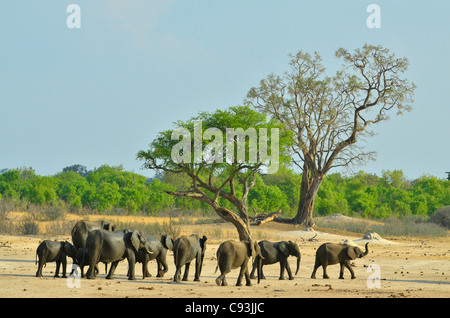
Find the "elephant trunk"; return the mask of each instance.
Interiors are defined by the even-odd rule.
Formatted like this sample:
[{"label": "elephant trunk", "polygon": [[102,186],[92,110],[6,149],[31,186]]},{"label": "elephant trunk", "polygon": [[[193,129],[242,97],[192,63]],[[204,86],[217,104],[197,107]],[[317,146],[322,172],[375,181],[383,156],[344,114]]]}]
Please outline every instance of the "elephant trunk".
[{"label": "elephant trunk", "polygon": [[299,255],[297,258],[297,263],[295,275],[297,275],[298,271],[299,271],[301,258]]},{"label": "elephant trunk", "polygon": [[257,266],[257,283],[259,284],[261,279],[262,265],[262,258],[263,260],[262,256],[258,255],[256,258]]},{"label": "elephant trunk", "polygon": [[362,257],[366,256],[367,255],[369,251],[368,250],[368,246],[369,242],[368,241],[365,245],[365,251],[362,255]]}]

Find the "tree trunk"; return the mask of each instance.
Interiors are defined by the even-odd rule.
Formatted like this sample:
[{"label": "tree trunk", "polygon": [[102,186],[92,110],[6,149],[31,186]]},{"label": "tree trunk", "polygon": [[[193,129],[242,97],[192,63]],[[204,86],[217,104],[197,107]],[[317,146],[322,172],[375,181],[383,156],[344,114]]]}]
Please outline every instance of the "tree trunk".
[{"label": "tree trunk", "polygon": [[251,238],[250,231],[248,224],[240,217],[231,211],[225,208],[220,207],[217,203],[216,205],[212,205],[218,215],[223,219],[228,222],[232,223],[235,226],[239,236],[239,240],[242,241],[250,241]]},{"label": "tree trunk", "polygon": [[179,197],[190,197],[206,203],[212,207],[221,218],[228,222],[230,222],[236,227],[239,236],[239,240],[248,241],[251,239],[249,223],[248,222],[248,213],[246,205],[236,200],[234,205],[238,207],[239,211],[239,215],[228,209],[222,207],[218,204],[217,200],[213,200],[203,193],[199,193],[186,191],[179,191],[175,192],[171,191],[164,191],[168,194],[173,195]]},{"label": "tree trunk", "polygon": [[323,180],[323,176],[310,174],[308,170],[304,169],[302,178],[300,198],[297,215],[292,219],[293,223],[298,224],[304,225],[308,227],[313,227],[315,224],[313,220],[313,212],[316,195]]}]

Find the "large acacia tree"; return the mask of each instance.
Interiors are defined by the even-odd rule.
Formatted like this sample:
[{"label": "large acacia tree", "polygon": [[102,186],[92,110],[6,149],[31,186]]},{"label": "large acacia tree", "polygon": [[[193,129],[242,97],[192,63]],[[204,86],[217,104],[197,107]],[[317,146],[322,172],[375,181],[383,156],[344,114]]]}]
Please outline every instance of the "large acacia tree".
[{"label": "large acacia tree", "polygon": [[373,158],[374,152],[366,151],[360,146],[362,141],[373,134],[371,127],[388,119],[388,113],[410,111],[415,86],[402,76],[408,66],[408,59],[398,58],[385,47],[366,45],[352,52],[342,48],[338,49],[334,55],[343,61],[342,68],[333,76],[327,76],[320,56],[317,52],[313,55],[300,51],[294,55],[290,55],[290,69],[281,76],[272,74],[261,80],[259,86],[250,89],[246,101],[260,111],[271,115],[285,125],[293,134],[292,161],[303,170],[300,191],[300,197],[297,215],[290,221],[308,226],[314,226],[312,214],[317,193],[325,176],[332,168],[346,166],[355,163],[360,163]]},{"label": "large acacia tree", "polygon": [[[142,150],[138,152],[137,159],[144,161],[143,167],[190,177],[190,187],[173,191],[165,191],[170,195],[195,199],[210,205],[220,217],[234,225],[238,232],[240,240],[249,240],[251,236],[248,220],[247,198],[250,190],[255,184],[256,173],[265,172],[275,164],[281,164],[289,160],[284,154],[291,139],[283,129],[282,125],[275,120],[267,120],[267,116],[254,110],[250,107],[238,106],[223,110],[218,110],[213,113],[203,112],[187,121],[177,121],[175,129],[161,132],[146,151]],[[260,152],[265,141],[267,147],[266,152]],[[280,155],[275,157],[276,152]]]}]

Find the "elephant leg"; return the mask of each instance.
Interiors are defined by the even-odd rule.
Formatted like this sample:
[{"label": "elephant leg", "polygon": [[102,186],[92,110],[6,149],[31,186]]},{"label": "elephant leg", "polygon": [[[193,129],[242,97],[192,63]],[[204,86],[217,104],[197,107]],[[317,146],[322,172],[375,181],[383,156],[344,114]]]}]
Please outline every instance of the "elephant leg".
[{"label": "elephant leg", "polygon": [[181,271],[181,267],[183,266],[180,265],[176,265],[176,270],[174,276],[174,282],[180,282]]},{"label": "elephant leg", "polygon": [[59,277],[59,272],[61,263],[60,261],[56,261],[56,267],[54,277],[56,277],[54,278]]},{"label": "elephant leg", "polygon": [[281,259],[280,262],[280,273],[279,280],[283,280],[285,279],[284,274],[285,269],[287,264],[287,261],[283,259]]},{"label": "elephant leg", "polygon": [[133,258],[128,260],[129,273],[128,280],[136,280],[135,273],[135,262]]},{"label": "elephant leg", "polygon": [[67,260],[65,256],[64,259],[62,261],[62,278],[67,278],[66,274]]},{"label": "elephant leg", "polygon": [[[345,263],[345,267],[350,271],[351,275],[351,279],[355,279],[356,277],[352,268],[350,264],[350,261],[346,261]],[[342,270],[342,279],[343,277],[343,268]]]},{"label": "elephant leg", "polygon": [[39,259],[38,268],[36,273],[36,277],[41,277],[43,276],[42,273],[43,266],[45,265],[45,262],[42,261],[42,259]]},{"label": "elephant leg", "polygon": [[[84,264],[83,266],[80,266],[81,276],[83,278],[85,278],[84,268]],[[72,273],[71,274],[72,276]]]},{"label": "elephant leg", "polygon": [[293,277],[292,272],[290,268],[289,262],[288,262],[286,258],[285,263],[285,267],[289,277],[289,280],[293,280],[294,279],[294,275]]},{"label": "elephant leg", "polygon": [[196,259],[196,263],[195,274],[194,281],[200,281],[200,277],[202,268],[202,261],[201,256],[198,256]]},{"label": "elephant leg", "polygon": [[316,278],[316,272],[317,270],[321,265],[320,261],[316,258],[316,259],[313,271],[311,275],[311,278],[314,279]]},{"label": "elephant leg", "polygon": [[228,282],[227,284],[225,275],[227,274],[223,274],[223,273],[217,277],[216,280],[216,284],[219,286],[228,286]]},{"label": "elephant leg", "polygon": [[245,266],[245,274],[246,282],[246,286],[252,286],[252,283],[251,282],[249,273],[248,268],[249,267]]},{"label": "elephant leg", "polygon": [[185,269],[184,274],[182,280],[184,281],[188,281],[188,277],[189,273],[190,263],[186,263],[185,265]]},{"label": "elephant leg", "polygon": [[220,268],[220,270],[221,274],[216,278],[216,284],[219,286],[228,286],[228,284],[226,280],[226,274],[230,272],[231,271],[226,268]]},{"label": "elephant leg", "polygon": [[110,268],[108,275],[107,274],[106,279],[112,279],[116,268],[119,262],[120,261],[114,261],[116,262],[112,262]]},{"label": "elephant leg", "polygon": [[326,271],[327,266],[326,264],[322,264],[323,272],[323,278],[325,279],[329,279],[329,277]]},{"label": "elephant leg", "polygon": [[261,264],[261,271],[260,275],[261,275],[260,279],[266,279],[266,278],[263,272],[263,266],[265,266]]},{"label": "elephant leg", "polygon": [[256,263],[258,262],[254,261],[252,265],[252,270],[250,274],[250,278],[252,279],[256,279],[257,278],[255,274],[255,272],[257,269],[257,265]]},{"label": "elephant leg", "polygon": [[156,277],[163,277],[159,275],[161,274],[160,273],[162,272],[162,265],[159,259],[160,258],[156,258],[157,268],[157,273]]},{"label": "elephant leg", "polygon": [[163,257],[157,258],[158,270],[157,278],[158,277],[163,277],[164,275],[168,270],[168,266],[166,261],[165,256],[161,256]]},{"label": "elephant leg", "polygon": [[[238,277],[236,286],[242,286],[242,282],[243,276],[244,276],[246,271],[246,268],[243,264],[240,269],[240,271]],[[251,283],[250,281],[250,285],[251,287]]]},{"label": "elephant leg", "polygon": [[95,278],[95,274],[94,271],[95,271],[90,265],[86,273],[86,278],[89,279],[93,279]]},{"label": "elephant leg", "polygon": [[339,279],[344,279],[343,275],[344,271],[344,263],[340,263],[340,272]]},{"label": "elephant leg", "polygon": [[148,260],[144,260],[142,263],[142,267],[143,279],[145,279],[145,277],[152,277],[152,276],[148,269]]}]

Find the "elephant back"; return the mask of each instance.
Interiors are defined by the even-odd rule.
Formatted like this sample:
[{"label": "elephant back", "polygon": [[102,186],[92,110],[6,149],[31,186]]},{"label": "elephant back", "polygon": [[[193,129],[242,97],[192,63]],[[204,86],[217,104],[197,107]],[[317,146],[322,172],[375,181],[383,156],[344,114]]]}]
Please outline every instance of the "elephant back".
[{"label": "elephant back", "polygon": [[72,229],[71,233],[73,245],[77,248],[82,248],[86,246],[86,242],[89,232],[90,232],[94,230],[101,229],[101,225],[100,222],[93,222],[82,220],[78,221]]}]

